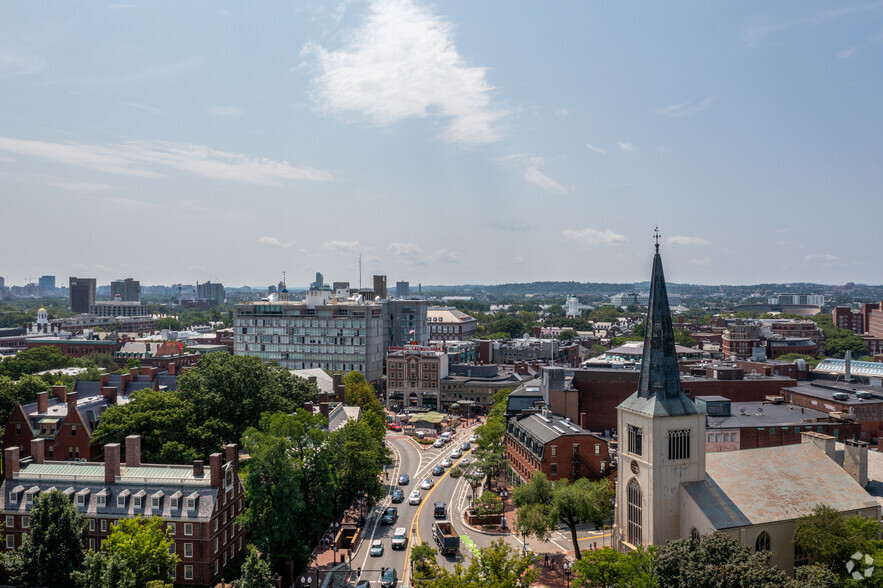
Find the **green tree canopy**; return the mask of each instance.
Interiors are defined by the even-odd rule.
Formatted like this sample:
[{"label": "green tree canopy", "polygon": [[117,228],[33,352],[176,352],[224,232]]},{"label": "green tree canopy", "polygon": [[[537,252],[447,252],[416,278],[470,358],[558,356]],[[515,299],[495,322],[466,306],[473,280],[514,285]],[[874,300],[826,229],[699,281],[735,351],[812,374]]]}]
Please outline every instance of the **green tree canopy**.
[{"label": "green tree canopy", "polygon": [[436,570],[435,576],[421,579],[421,587],[426,588],[529,588],[537,577],[537,570],[531,566],[532,556],[514,549],[499,538],[488,547],[481,549],[478,556],[471,558],[468,567],[458,565],[453,572],[443,569]]},{"label": "green tree canopy", "polygon": [[384,465],[391,463],[390,453],[374,435],[369,425],[363,421],[351,421],[329,435],[327,443],[327,449],[332,457],[339,481],[340,488],[335,497],[335,513],[340,514],[357,500],[364,497],[369,508],[387,494],[386,488],[380,480]]},{"label": "green tree canopy", "polygon": [[0,376],[6,376],[15,380],[26,374],[34,374],[43,371],[80,365],[80,361],[64,354],[58,346],[46,345],[25,350],[18,353],[14,356],[4,358],[0,363]]},{"label": "green tree canopy", "polygon": [[654,572],[655,568],[655,558],[659,547],[653,546],[646,548],[639,546],[636,550],[625,553],[621,553],[610,547],[585,552],[582,558],[573,564],[573,588],[588,586],[599,588],[655,588],[659,584]]},{"label": "green tree canopy", "polygon": [[269,563],[262,559],[257,549],[252,545],[248,545],[246,557],[241,569],[241,577],[232,582],[234,588],[272,588],[270,581],[272,575]]},{"label": "green tree canopy", "polygon": [[847,517],[840,512],[826,505],[817,505],[811,515],[799,520],[794,539],[794,544],[813,556],[815,561],[826,566],[842,576],[846,575],[845,564],[855,552],[870,553],[879,549],[881,544],[877,541],[882,527],[878,521],[857,515]]},{"label": "green tree canopy", "polygon": [[136,586],[142,586],[153,580],[163,580],[169,577],[179,560],[177,555],[169,551],[174,542],[167,530],[163,529],[164,519],[156,516],[146,519],[139,515],[135,518],[121,519],[112,525],[110,535],[103,541],[102,548],[110,557],[117,556],[126,568],[130,571]]},{"label": "green tree canopy", "polygon": [[83,571],[73,571],[72,578],[79,588],[138,588],[133,572],[127,564],[119,554],[114,554],[109,556],[99,552],[89,551],[86,555]]},{"label": "green tree canopy", "polygon": [[30,514],[30,532],[24,536],[22,543],[18,548],[6,554],[4,564],[17,584],[28,586],[49,586],[62,588],[74,585],[72,577],[73,573],[82,569],[85,558],[83,546],[87,533],[87,524],[66,495],[59,491],[54,491],[37,496]]}]

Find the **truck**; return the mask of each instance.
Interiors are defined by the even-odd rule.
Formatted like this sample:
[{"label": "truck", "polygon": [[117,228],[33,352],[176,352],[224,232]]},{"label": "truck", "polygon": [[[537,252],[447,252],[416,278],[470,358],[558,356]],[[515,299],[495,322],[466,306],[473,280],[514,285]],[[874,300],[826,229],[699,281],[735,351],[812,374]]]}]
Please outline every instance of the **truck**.
[{"label": "truck", "polygon": [[452,524],[449,520],[441,520],[434,523],[434,538],[440,553],[444,555],[451,555],[459,552],[460,542],[459,535],[456,533]]},{"label": "truck", "polygon": [[397,528],[394,533],[391,541],[391,545],[392,549],[396,550],[400,550],[405,549],[407,544],[406,533],[406,529],[402,527],[403,528]]}]

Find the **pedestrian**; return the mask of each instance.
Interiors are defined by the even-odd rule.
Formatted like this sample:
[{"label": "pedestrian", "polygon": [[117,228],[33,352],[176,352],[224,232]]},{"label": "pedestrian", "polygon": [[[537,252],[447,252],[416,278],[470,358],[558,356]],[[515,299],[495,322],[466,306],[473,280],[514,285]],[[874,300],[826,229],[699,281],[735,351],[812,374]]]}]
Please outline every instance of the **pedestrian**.
[{"label": "pedestrian", "polygon": [[594,542],[593,545],[593,549],[597,550],[597,542]]},{"label": "pedestrian", "polygon": [[549,556],[547,553],[544,558],[544,567],[548,568],[549,566]]}]

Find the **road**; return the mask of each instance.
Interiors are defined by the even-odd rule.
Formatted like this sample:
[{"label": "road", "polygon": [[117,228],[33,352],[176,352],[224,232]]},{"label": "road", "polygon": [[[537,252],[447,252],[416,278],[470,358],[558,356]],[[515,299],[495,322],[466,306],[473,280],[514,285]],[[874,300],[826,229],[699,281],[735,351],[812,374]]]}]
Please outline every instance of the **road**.
[{"label": "road", "polygon": [[[482,549],[499,537],[476,532],[464,526],[460,515],[471,502],[471,490],[464,477],[454,479],[449,476],[451,468],[447,468],[441,476],[431,476],[432,469],[473,434],[473,428],[458,430],[453,439],[442,448],[423,448],[407,436],[390,432],[386,443],[393,453],[395,463],[389,470],[388,495],[375,508],[366,528],[361,545],[353,561],[353,568],[362,568],[360,580],[368,580],[372,585],[379,584],[382,568],[395,567],[400,585],[409,585],[410,571],[409,560],[411,548],[425,542],[435,547],[432,532],[434,521],[434,502],[445,502],[448,507],[448,518],[461,538],[461,552],[456,556],[438,556],[438,564],[451,570],[469,553],[468,542]],[[528,538],[528,548],[537,553],[558,553],[573,550],[569,530],[555,531],[549,542],[540,542]],[[578,535],[581,548],[585,549],[594,541],[600,546],[604,540],[609,544],[610,536],[580,528]],[[406,550],[392,550],[391,541],[395,528],[406,528],[408,541]],[[426,477],[435,480],[430,490],[420,490],[421,502],[417,505],[409,505],[408,498]],[[398,508],[398,520],[391,525],[380,525],[380,516],[389,505]],[[381,557],[371,557],[369,548],[375,539],[383,543],[384,551]],[[394,488],[401,488],[405,495],[404,503],[390,504],[390,498]],[[511,535],[503,538],[516,549],[524,549],[522,538]],[[411,477],[408,486],[397,486],[397,480],[402,473]],[[472,460],[471,450],[460,458],[452,460],[456,466],[464,458]]]}]

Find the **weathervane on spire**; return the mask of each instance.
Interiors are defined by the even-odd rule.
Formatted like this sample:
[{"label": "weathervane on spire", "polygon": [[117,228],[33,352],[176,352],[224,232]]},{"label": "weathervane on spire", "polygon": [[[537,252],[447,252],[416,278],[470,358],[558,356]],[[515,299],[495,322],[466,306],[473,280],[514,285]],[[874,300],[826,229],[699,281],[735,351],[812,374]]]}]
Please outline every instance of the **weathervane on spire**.
[{"label": "weathervane on spire", "polygon": [[659,251],[659,240],[661,236],[659,232],[658,225],[655,229],[654,235],[655,241],[655,248],[657,254]]}]

